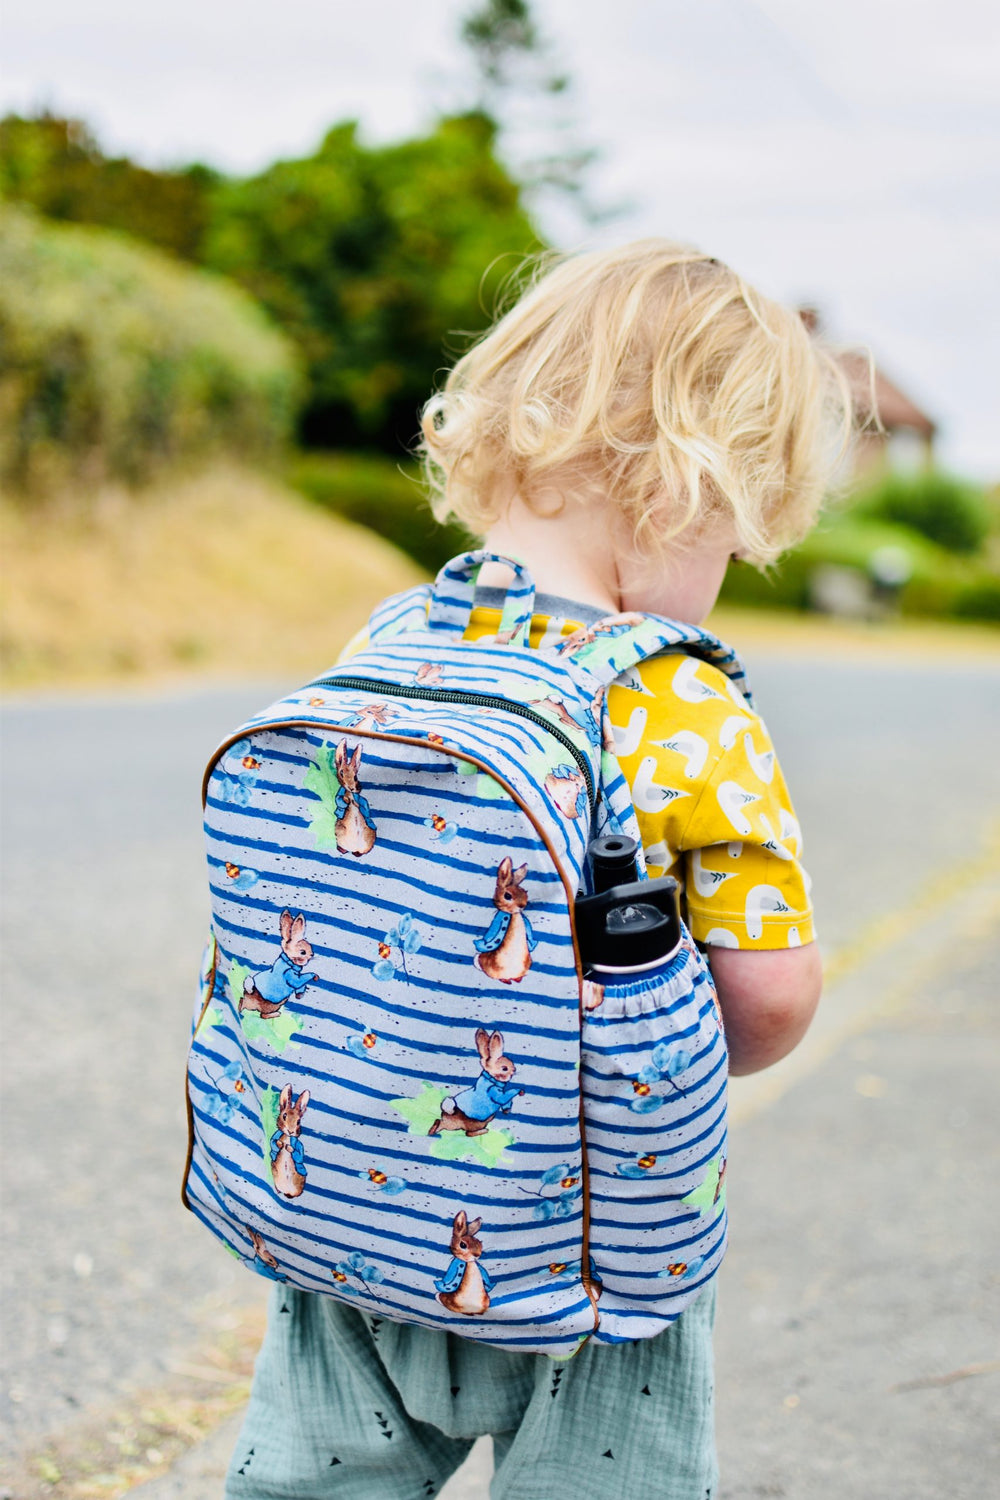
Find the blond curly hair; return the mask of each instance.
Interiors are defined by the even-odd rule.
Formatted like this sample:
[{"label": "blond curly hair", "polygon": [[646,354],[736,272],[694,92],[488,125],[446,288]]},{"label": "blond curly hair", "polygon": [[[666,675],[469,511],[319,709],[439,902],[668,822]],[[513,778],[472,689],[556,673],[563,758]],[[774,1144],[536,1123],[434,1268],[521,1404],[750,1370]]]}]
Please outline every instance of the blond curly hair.
[{"label": "blond curly hair", "polygon": [[497,520],[511,486],[532,507],[541,511],[560,490],[607,495],[627,517],[640,550],[664,547],[686,529],[725,516],[735,523],[740,555],[762,567],[809,532],[851,439],[852,405],[849,384],[835,354],[808,331],[800,317],[755,291],[731,268],[687,245],[649,238],[613,249],[538,260],[528,290],[460,359],[422,413],[420,450],[437,518],[453,515],[479,534]]}]

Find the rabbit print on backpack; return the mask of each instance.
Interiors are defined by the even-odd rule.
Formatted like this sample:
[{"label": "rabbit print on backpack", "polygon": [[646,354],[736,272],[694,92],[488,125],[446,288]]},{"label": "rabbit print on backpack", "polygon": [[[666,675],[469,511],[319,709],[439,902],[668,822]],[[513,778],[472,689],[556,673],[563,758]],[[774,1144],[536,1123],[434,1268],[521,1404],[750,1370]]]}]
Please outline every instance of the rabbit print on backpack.
[{"label": "rabbit print on backpack", "polygon": [[553,769],[545,778],[544,786],[559,811],[566,819],[578,819],[587,808],[586,783],[579,770],[563,763]]},{"label": "rabbit print on backpack", "polygon": [[428,1134],[435,1135],[441,1130],[463,1130],[468,1137],[485,1133],[497,1113],[509,1114],[515,1097],[523,1096],[525,1090],[515,1087],[510,1081],[516,1071],[514,1063],[503,1053],[503,1037],[498,1031],[490,1035],[480,1027],[474,1035],[483,1070],[476,1084],[442,1100],[440,1117],[430,1126]]},{"label": "rabbit print on backpack", "polygon": [[337,745],[335,753],[335,766],[339,789],[336,799],[336,842],[338,851],[359,857],[370,853],[375,843],[377,830],[367,800],[362,794],[359,779],[359,774],[362,758],[362,748],[359,743],[349,755],[346,738]]},{"label": "rabbit print on backpack", "polygon": [[303,1145],[300,1138],[301,1123],[310,1099],[310,1093],[307,1089],[293,1101],[291,1084],[286,1084],[280,1092],[277,1125],[270,1142],[271,1172],[276,1192],[289,1199],[300,1197],[306,1184],[306,1171]]},{"label": "rabbit print on backpack", "polygon": [[259,1232],[253,1229],[248,1228],[248,1233],[253,1247],[254,1253],[251,1264],[257,1273],[273,1280],[284,1282],[286,1278],[281,1272],[279,1263],[273,1254],[268,1248]]},{"label": "rabbit print on backpack", "polygon": [[474,962],[482,973],[505,984],[521,982],[532,964],[531,954],[537,944],[530,921],[523,910],[528,905],[528,895],[522,883],[527,872],[527,864],[522,864],[514,870],[510,856],[505,856],[498,867],[493,901],[497,912],[484,938],[474,940],[477,952]]},{"label": "rabbit print on backpack", "polygon": [[281,952],[269,970],[247,976],[239,1003],[239,1011],[257,1011],[264,1020],[280,1013],[284,1004],[293,995],[301,999],[307,986],[318,978],[315,973],[303,972],[304,967],[313,957],[312,945],[305,938],[306,924],[304,916],[300,913],[293,919],[290,911],[286,909],[280,916]]},{"label": "rabbit print on backpack", "polygon": [[434,1280],[438,1302],[451,1311],[470,1316],[482,1316],[490,1306],[489,1293],[493,1286],[493,1281],[485,1267],[479,1264],[483,1246],[477,1235],[483,1221],[478,1217],[470,1223],[464,1210],[459,1210],[454,1217],[451,1238],[452,1259],[443,1277]]}]

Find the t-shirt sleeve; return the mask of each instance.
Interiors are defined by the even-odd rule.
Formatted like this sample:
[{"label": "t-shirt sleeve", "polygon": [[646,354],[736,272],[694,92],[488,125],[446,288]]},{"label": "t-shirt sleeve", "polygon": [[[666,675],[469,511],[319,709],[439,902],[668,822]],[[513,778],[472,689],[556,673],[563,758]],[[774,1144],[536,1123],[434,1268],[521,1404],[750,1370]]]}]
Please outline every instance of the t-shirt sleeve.
[{"label": "t-shirt sleeve", "polygon": [[683,855],[689,924],[694,939],[707,944],[739,948],[772,949],[804,945],[815,938],[808,877],[801,863],[801,834],[783,775],[764,724],[755,714],[720,756],[700,794],[681,837],[679,851]]},{"label": "t-shirt sleeve", "polygon": [[807,876],[801,864],[801,835],[787,787],[764,723],[720,670],[693,658],[667,653],[651,659],[612,687],[607,701],[619,762],[630,787],[650,875],[673,874],[684,887],[688,923],[693,936],[702,943],[739,948],[773,949],[805,944],[815,939]]}]

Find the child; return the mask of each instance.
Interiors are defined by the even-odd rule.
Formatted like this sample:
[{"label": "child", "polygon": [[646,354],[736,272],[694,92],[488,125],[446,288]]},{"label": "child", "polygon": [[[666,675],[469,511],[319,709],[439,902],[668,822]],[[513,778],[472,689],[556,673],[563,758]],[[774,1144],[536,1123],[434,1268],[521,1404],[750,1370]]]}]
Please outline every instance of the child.
[{"label": "child", "polygon": [[[764,565],[809,531],[850,426],[850,401],[835,361],[815,344],[798,318],[756,294],[729,268],[688,248],[650,240],[558,262],[458,364],[424,415],[424,451],[439,513],[453,512],[484,537],[487,549],[524,560],[538,588],[530,645],[586,629],[608,615],[647,611],[699,624],[715,602],[731,556]],[[335,1300],[278,1287],[246,1421],[228,1479],[228,1500],[410,1500],[437,1493],[482,1433],[494,1438],[494,1500],[707,1500],[715,1490],[711,1338],[715,1291],[709,1287],[661,1336],[624,1345],[585,1345],[567,1365],[369,1316]],[[716,669],[690,656],[671,654],[653,658],[611,687],[607,703],[621,766],[632,789],[650,875],[672,872],[683,884],[690,933],[707,951],[724,1018],[732,1073],[750,1073],[777,1061],[800,1041],[819,999],[821,971],[794,813],[765,727]],[[484,569],[467,639],[496,633],[501,620],[488,589],[507,580],[501,566]]]}]

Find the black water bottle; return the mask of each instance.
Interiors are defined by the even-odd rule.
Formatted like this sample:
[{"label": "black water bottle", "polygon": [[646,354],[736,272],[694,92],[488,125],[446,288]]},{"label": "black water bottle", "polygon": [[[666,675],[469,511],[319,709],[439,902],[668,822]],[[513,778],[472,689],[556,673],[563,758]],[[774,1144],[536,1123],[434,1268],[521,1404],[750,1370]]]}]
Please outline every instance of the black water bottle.
[{"label": "black water bottle", "polygon": [[678,953],[682,940],[678,882],[670,875],[653,880],[638,879],[637,842],[624,835],[610,835],[593,841],[589,848],[594,894],[578,897],[575,904],[575,921],[578,943],[585,970],[601,983],[613,982],[613,976],[630,977],[661,965]]}]

